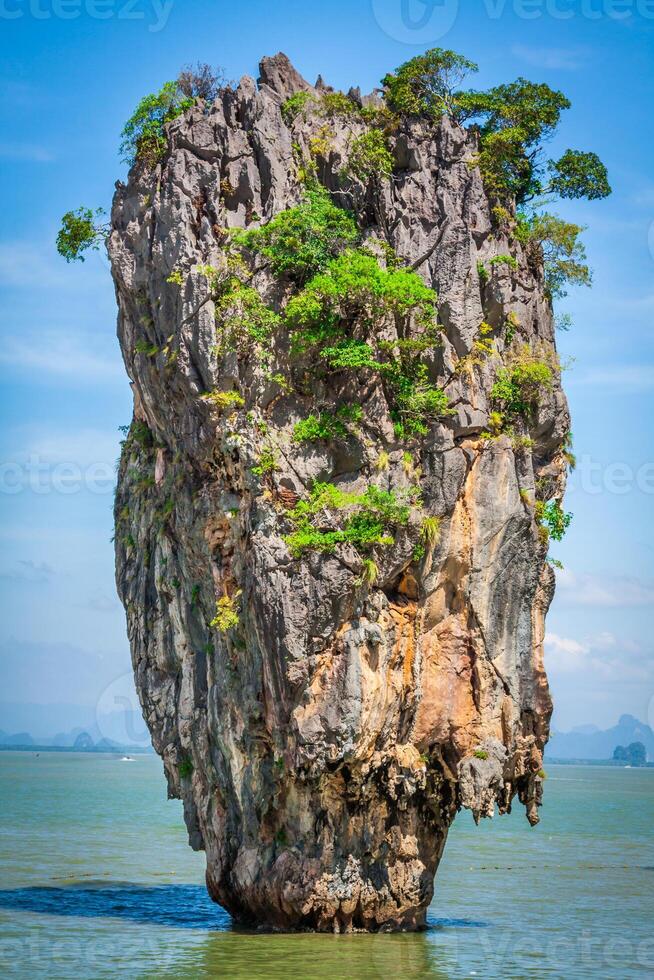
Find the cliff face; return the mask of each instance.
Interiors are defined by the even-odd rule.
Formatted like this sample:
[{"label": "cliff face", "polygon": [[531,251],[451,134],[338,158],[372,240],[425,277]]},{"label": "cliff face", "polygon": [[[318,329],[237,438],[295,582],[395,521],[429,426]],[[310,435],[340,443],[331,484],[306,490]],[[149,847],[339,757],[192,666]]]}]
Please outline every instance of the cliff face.
[{"label": "cliff face", "polygon": [[[135,399],[134,422],[123,448],[116,505],[117,582],[127,617],[137,687],[155,748],[163,758],[170,794],[182,798],[191,845],[206,851],[209,894],[239,919],[277,926],[336,930],[420,927],[450,823],[462,805],[482,817],[506,811],[517,793],[533,824],[542,793],[541,765],[551,706],[542,660],[543,620],[553,593],[553,579],[533,501],[561,496],[565,478],[561,448],[570,423],[558,376],[540,393],[523,433],[487,438],[493,381],[516,344],[554,353],[553,325],[538,266],[493,225],[489,202],[473,165],[474,137],[445,118],[439,127],[404,121],[390,136],[395,173],[348,194],[340,177],[353,139],[366,129],[361,119],[326,118],[310,105],[288,126],[279,107],[295,91],[320,96],[279,56],[262,61],[259,83],[247,78],[208,107],[198,105],[168,126],[169,152],[154,171],[136,167],[116,192],[109,247],[119,306],[119,336]],[[443,387],[455,413],[431,420],[426,436],[403,441],[395,437],[384,386],[374,370],[296,375],[283,325],[266,342],[266,355],[216,347],[221,317],[199,265],[221,266],[229,227],[255,227],[302,199],[297,163],[313,154],[320,182],[336,194],[336,203],[356,208],[364,236],[386,240],[401,260],[437,291],[441,341],[423,355],[431,380]],[[412,486],[409,519],[393,531],[394,542],[373,549],[377,577],[362,575],[362,555],[350,544],[294,557],[283,538],[290,533],[289,512],[316,480],[359,494],[371,485],[399,493]],[[295,422],[344,400],[362,408],[361,422],[346,439],[299,443],[292,438]],[[271,309],[282,310],[292,289],[261,256],[247,256],[254,286]],[[225,632],[210,626],[221,596],[239,621]],[[237,389],[245,403],[224,407],[203,394]],[[423,516],[440,517],[440,537],[419,538]],[[264,451],[274,454],[275,467],[257,474]],[[518,263],[490,260],[511,253]]]}]

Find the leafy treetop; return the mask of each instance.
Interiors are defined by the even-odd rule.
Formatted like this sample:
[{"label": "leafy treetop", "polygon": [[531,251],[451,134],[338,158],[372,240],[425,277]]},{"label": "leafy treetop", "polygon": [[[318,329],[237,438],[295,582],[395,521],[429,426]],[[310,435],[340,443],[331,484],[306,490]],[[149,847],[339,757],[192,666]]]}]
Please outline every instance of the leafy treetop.
[{"label": "leafy treetop", "polygon": [[444,114],[455,115],[457,108],[457,88],[467,73],[477,71],[478,65],[453,51],[437,48],[433,48],[405,63],[382,79],[385,100],[389,108],[399,113],[411,115],[427,115],[437,118]]},{"label": "leafy treetop", "polygon": [[478,70],[476,65],[452,51],[434,48],[408,61],[383,79],[385,100],[390,108],[401,113],[438,117],[448,115],[461,123],[472,122],[479,132],[480,149],[477,160],[488,190],[498,200],[511,198],[520,204],[546,194],[594,199],[607,196],[611,191],[605,167],[594,153],[567,149],[559,160],[543,161],[541,146],[555,131],[562,111],[570,107],[570,102],[563,94],[542,83],[535,83],[523,78],[482,91],[459,91],[455,88],[469,72]]}]

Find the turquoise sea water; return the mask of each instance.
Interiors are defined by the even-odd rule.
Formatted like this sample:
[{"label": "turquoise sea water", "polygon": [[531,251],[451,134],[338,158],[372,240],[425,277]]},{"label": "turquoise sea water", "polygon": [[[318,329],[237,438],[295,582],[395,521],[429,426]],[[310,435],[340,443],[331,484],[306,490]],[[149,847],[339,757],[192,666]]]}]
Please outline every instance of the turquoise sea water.
[{"label": "turquoise sea water", "polygon": [[0,976],[15,978],[203,978],[207,977],[316,978],[553,978],[654,977],[654,834],[653,825],[654,771],[550,765],[541,825],[530,829],[519,806],[512,815],[475,825],[466,813],[456,819],[442,862],[426,933],[410,935],[340,936],[254,934],[232,929],[228,916],[208,899],[203,886],[204,857],[189,850],[178,801],[167,801],[160,761],[153,757],[138,757],[132,762],[90,754],[1,752],[0,763]]}]

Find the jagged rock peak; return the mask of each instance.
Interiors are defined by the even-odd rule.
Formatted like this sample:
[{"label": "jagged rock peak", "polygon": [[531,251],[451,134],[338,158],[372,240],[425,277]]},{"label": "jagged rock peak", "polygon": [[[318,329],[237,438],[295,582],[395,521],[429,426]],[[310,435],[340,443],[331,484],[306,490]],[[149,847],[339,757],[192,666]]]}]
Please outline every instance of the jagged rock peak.
[{"label": "jagged rock peak", "polygon": [[301,91],[314,91],[314,87],[309,84],[293,66],[286,54],[280,52],[273,56],[264,56],[259,63],[259,72],[258,84],[267,86],[284,100],[296,92]]}]

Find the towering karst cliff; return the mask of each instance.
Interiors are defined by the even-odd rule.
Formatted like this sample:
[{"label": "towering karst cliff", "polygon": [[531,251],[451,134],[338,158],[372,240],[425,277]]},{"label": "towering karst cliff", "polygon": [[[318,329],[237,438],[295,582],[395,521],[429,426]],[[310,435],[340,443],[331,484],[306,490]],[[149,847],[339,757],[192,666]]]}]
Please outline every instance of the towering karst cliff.
[{"label": "towering karst cliff", "polygon": [[[324,109],[325,86],[310,87],[280,54],[263,60],[258,83],[247,77],[208,105],[200,103],[167,126],[167,151],[155,168],[136,165],[115,194],[109,247],[119,307],[119,338],[134,393],[134,418],[122,452],[116,506],[117,582],[126,613],[137,687],[156,751],[162,756],[171,796],[182,798],[191,845],[205,850],[209,893],[239,920],[281,927],[335,930],[421,927],[451,820],[461,806],[482,817],[507,810],[516,793],[535,824],[542,791],[542,758],[551,707],[542,658],[544,619],[554,588],[537,502],[561,499],[565,480],[564,445],[570,422],[555,360],[552,316],[539,265],[494,216],[474,162],[475,136],[451,121],[402,120],[386,133],[393,174],[352,168],[352,146],[369,128],[376,101],[364,98],[369,114]],[[437,323],[414,277],[386,277],[376,298],[357,294],[354,280],[333,310],[326,285],[284,271],[265,250],[229,229],[257,229],[310,196],[318,210],[334,204],[357,217],[329,246],[331,263],[344,254],[371,257],[380,274],[411,269],[437,294]],[[550,373],[508,425],[497,422],[497,379],[536,355]]]}]

